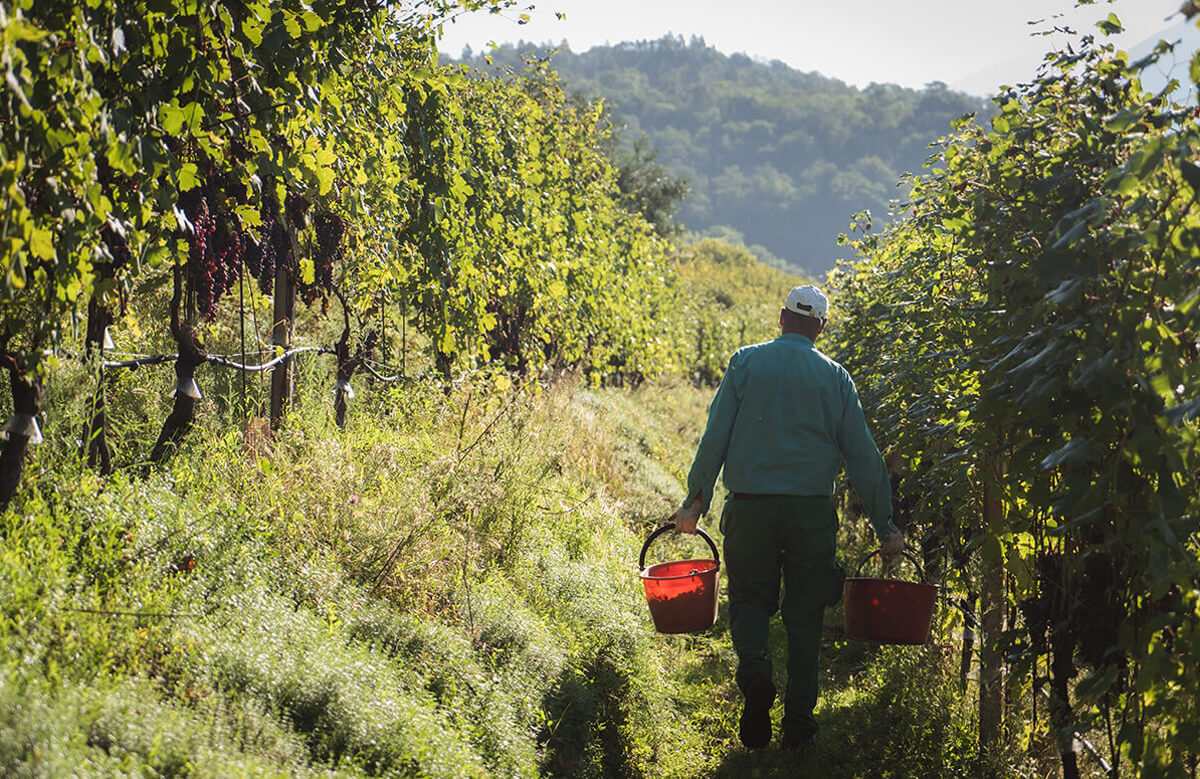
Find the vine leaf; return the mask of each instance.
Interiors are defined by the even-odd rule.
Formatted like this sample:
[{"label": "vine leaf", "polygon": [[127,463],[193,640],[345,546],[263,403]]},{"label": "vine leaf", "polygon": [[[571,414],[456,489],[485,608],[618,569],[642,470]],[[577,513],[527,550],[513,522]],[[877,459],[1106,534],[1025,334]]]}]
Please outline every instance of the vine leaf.
[{"label": "vine leaf", "polygon": [[1182,175],[1187,184],[1192,188],[1194,192],[1200,193],[1200,167],[1189,161],[1185,160],[1181,162],[1181,169]]}]

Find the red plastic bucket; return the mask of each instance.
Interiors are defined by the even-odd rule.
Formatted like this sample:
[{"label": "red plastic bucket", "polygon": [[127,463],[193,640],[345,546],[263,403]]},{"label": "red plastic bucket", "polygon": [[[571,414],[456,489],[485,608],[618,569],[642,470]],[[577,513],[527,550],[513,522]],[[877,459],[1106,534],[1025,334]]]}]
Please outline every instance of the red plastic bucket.
[{"label": "red plastic bucket", "polygon": [[[913,582],[884,578],[864,578],[857,575],[867,561],[879,552],[868,554],[859,566],[855,576],[845,580],[843,589],[845,634],[847,638],[889,644],[923,645],[928,640],[934,607],[939,589],[937,585],[921,582]],[[905,552],[906,557],[921,571],[914,557]]]},{"label": "red plastic bucket", "polygon": [[656,630],[661,633],[682,633],[695,632],[709,628],[715,623],[718,605],[718,591],[719,553],[711,537],[698,527],[697,533],[707,542],[713,553],[713,558],[684,560],[661,563],[649,566],[645,565],[646,554],[652,542],[659,536],[674,529],[674,524],[668,524],[658,529],[648,537],[641,551],[639,569],[650,611]]}]

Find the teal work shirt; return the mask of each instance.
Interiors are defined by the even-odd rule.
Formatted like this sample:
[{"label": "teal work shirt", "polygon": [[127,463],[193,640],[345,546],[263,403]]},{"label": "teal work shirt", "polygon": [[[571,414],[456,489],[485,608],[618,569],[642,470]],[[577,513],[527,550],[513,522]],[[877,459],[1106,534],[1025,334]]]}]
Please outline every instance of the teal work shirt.
[{"label": "teal work shirt", "polygon": [[854,383],[846,369],[817,350],[809,337],[787,332],[774,341],[743,347],[733,355],[709,409],[708,422],[688,477],[686,507],[699,493],[704,513],[709,509],[718,472],[724,467],[723,485],[732,492],[772,495],[831,496],[843,459],[853,488],[866,507],[871,522],[881,541],[897,530],[891,518],[891,488],[888,472],[870,433]]}]

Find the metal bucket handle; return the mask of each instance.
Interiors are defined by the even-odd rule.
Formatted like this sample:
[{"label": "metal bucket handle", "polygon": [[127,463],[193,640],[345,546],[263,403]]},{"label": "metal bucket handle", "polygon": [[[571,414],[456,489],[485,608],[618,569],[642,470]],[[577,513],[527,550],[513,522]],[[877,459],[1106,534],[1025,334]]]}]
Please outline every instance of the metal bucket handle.
[{"label": "metal bucket handle", "polygon": [[[908,550],[905,549],[900,553],[913,564],[918,574],[920,582],[924,583],[928,583],[924,570],[919,560]],[[882,548],[879,548],[867,554],[859,564],[855,572],[855,577],[859,576],[864,565],[873,557],[878,556],[882,556]]]},{"label": "metal bucket handle", "polygon": [[[639,560],[639,570],[645,570],[645,560],[647,552],[652,542],[661,535],[675,529],[675,524],[671,523],[663,526],[654,531],[646,540],[642,548]],[[716,545],[711,537],[702,529],[698,527],[696,527],[697,534],[707,542],[712,551],[715,563],[719,566],[720,562],[720,556]]]}]

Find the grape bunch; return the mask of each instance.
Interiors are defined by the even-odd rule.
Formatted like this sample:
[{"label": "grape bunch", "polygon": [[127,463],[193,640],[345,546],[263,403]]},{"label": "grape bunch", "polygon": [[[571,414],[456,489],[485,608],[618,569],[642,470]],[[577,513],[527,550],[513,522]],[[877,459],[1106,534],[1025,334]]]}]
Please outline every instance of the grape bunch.
[{"label": "grape bunch", "polygon": [[260,210],[261,225],[258,242],[248,238],[248,246],[245,256],[245,262],[251,276],[258,280],[259,288],[264,295],[272,294],[277,261],[279,257],[287,258],[288,242],[286,231],[281,222],[279,204],[272,198],[264,198]]},{"label": "grape bunch", "polygon": [[317,250],[314,257],[314,278],[312,284],[300,284],[300,290],[305,302],[310,305],[319,297],[324,300],[333,286],[333,264],[341,259],[344,251],[343,240],[345,233],[345,224],[341,217],[329,212],[319,212],[312,219],[317,242]]},{"label": "grape bunch", "polygon": [[312,204],[304,197],[288,191],[285,200],[285,209],[288,223],[299,230],[305,226],[306,220],[306,213]]},{"label": "grape bunch", "polygon": [[197,190],[184,204],[184,209],[193,227],[188,259],[191,287],[195,294],[200,314],[208,321],[214,321],[219,299],[237,283],[247,240],[239,221],[233,215],[217,211],[222,201],[216,193],[206,188]]},{"label": "grape bunch", "polygon": [[216,280],[212,268],[212,235],[215,231],[215,221],[210,209],[208,199],[203,192],[197,191],[196,195],[184,209],[193,228],[188,258],[188,266],[192,288],[198,299],[201,312],[205,314],[215,306],[212,290]]},{"label": "grape bunch", "polygon": [[132,261],[132,253],[127,240],[125,236],[116,230],[114,230],[110,224],[106,224],[101,228],[100,235],[101,240],[107,249],[111,259],[108,264],[110,271],[116,271],[129,265]]},{"label": "grape bunch", "polygon": [[215,296],[212,309],[208,317],[210,321],[215,317],[215,308],[216,298],[233,288],[238,282],[245,243],[244,234],[238,221],[232,215],[224,215],[218,222],[218,228],[214,237],[214,246],[217,256],[213,264],[214,275],[221,283],[219,288],[214,286]]}]

